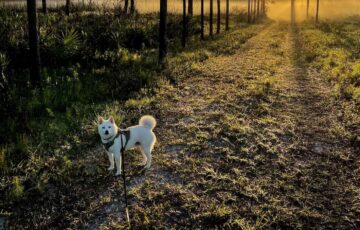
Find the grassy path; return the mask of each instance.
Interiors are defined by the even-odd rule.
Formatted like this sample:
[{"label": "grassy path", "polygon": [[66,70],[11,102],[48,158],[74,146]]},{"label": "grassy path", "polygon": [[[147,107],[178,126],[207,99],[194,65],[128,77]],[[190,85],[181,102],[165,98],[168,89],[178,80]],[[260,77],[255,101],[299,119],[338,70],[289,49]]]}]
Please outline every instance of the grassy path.
[{"label": "grassy path", "polygon": [[[320,228],[326,226],[333,228],[356,228],[360,226],[359,211],[359,182],[356,176],[358,165],[354,149],[348,148],[345,141],[334,137],[333,133],[336,127],[336,109],[332,106],[329,88],[313,70],[307,69],[302,59],[301,46],[303,45],[297,33],[298,28],[290,28],[288,24],[274,23],[247,41],[234,55],[214,57],[196,66],[198,74],[181,82],[177,87],[167,85],[162,88],[152,106],[159,123],[156,131],[159,141],[155,150],[153,167],[143,174],[131,175],[130,180],[131,213],[133,227],[156,226],[157,228],[175,226],[188,228],[213,227],[218,226],[249,229],[287,228]],[[124,226],[121,202],[111,203],[94,214],[96,218],[86,225],[89,229],[103,225],[117,227]]]}]

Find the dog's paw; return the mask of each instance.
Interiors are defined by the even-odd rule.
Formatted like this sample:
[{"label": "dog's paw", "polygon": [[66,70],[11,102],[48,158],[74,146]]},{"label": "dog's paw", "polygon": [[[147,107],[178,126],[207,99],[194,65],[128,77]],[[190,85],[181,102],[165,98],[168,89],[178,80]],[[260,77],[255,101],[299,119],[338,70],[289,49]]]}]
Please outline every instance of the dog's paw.
[{"label": "dog's paw", "polygon": [[109,166],[111,167],[107,167],[109,168],[106,170],[111,171],[115,168],[113,166]]},{"label": "dog's paw", "polygon": [[121,174],[121,172],[116,172],[115,176],[120,176]]},{"label": "dog's paw", "polygon": [[151,165],[149,164],[145,164],[144,169],[149,169]]}]

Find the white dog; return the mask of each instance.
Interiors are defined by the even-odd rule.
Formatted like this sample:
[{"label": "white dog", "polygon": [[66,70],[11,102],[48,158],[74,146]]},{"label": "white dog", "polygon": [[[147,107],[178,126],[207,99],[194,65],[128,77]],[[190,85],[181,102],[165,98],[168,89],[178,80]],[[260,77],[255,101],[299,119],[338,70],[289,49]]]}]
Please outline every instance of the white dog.
[{"label": "white dog", "polygon": [[156,141],[156,137],[152,130],[153,130],[156,125],[156,120],[151,116],[147,115],[140,118],[139,125],[130,127],[125,130],[120,130],[115,123],[113,116],[106,120],[99,116],[98,127],[98,131],[100,135],[103,144],[107,152],[110,163],[109,171],[114,169],[114,157],[116,162],[117,170],[116,175],[120,175],[122,171],[121,170],[121,149],[127,150],[135,147],[139,148],[143,155],[144,159],[142,163],[148,169],[151,165],[151,152],[153,148]]}]

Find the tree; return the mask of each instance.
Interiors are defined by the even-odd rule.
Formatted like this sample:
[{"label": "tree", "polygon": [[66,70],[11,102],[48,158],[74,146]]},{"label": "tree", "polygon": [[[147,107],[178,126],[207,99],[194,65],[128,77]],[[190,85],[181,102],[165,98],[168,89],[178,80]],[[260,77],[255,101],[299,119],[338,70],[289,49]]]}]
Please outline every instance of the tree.
[{"label": "tree", "polygon": [[159,32],[159,62],[162,63],[163,63],[167,52],[167,44],[166,33],[167,15],[167,0],[160,0],[160,13]]},{"label": "tree", "polygon": [[291,0],[291,23],[294,24],[295,24],[296,19],[295,16],[295,0]]},{"label": "tree", "polygon": [[226,30],[229,30],[229,0],[226,0],[226,28],[225,26]]},{"label": "tree", "polygon": [[309,16],[309,1],[311,0],[307,0],[306,14],[307,19]]},{"label": "tree", "polygon": [[257,11],[256,16],[259,17],[260,13],[260,0],[257,0]]},{"label": "tree", "polygon": [[30,62],[29,60],[30,68],[30,81],[32,86],[41,90],[41,84],[40,63],[39,38],[38,36],[37,27],[36,3],[36,0],[27,0],[27,4],[28,24],[29,42],[30,52]]},{"label": "tree", "polygon": [[46,0],[42,0],[42,8],[43,14],[47,14],[47,11]]},{"label": "tree", "polygon": [[253,18],[253,23],[255,23],[256,19],[256,4],[257,0],[253,0],[253,4],[252,9],[253,17],[252,20]]},{"label": "tree", "polygon": [[248,23],[251,23],[251,0],[248,0],[248,10],[247,14],[248,18]]},{"label": "tree", "polygon": [[125,0],[124,5],[124,13],[127,14],[128,13],[129,1],[130,0]]},{"label": "tree", "polygon": [[319,20],[319,1],[321,0],[317,0],[316,14],[316,22],[320,21]]},{"label": "tree", "polygon": [[210,29],[209,33],[211,37],[213,34],[213,0],[210,0]]},{"label": "tree", "polygon": [[186,32],[187,28],[186,7],[186,0],[183,0],[183,18],[182,25],[183,23],[182,38],[182,46],[185,47],[186,43]]},{"label": "tree", "polygon": [[262,13],[264,17],[266,13],[266,0],[262,0]]},{"label": "tree", "polygon": [[191,16],[193,15],[193,0],[188,0],[188,15]]},{"label": "tree", "polygon": [[201,38],[203,41],[204,37],[204,0],[201,0]]},{"label": "tree", "polygon": [[220,0],[217,0],[217,32],[215,33],[219,34],[220,33],[220,29],[221,23],[220,25],[221,21],[221,11]]},{"label": "tree", "polygon": [[70,0],[66,0],[66,6],[65,7],[66,15],[69,15],[70,13]]},{"label": "tree", "polygon": [[135,10],[135,1],[134,0],[130,0],[130,14],[134,14]]},{"label": "tree", "polygon": [[10,107],[14,107],[13,106],[11,102],[11,93],[8,91],[10,90],[9,87],[8,81],[5,75],[5,70],[8,64],[8,61],[6,55],[0,52],[0,114],[6,114],[6,113]]}]

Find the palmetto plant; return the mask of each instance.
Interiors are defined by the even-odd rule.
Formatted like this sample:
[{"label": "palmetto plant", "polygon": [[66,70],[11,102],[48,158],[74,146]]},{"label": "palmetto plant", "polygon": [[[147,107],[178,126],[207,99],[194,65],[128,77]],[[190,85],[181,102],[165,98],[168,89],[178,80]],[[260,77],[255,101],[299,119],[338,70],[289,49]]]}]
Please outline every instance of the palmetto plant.
[{"label": "palmetto plant", "polygon": [[0,87],[3,88],[4,88],[6,83],[7,83],[7,80],[4,73],[6,68],[8,64],[9,63],[7,58],[6,55],[0,52]]},{"label": "palmetto plant", "polygon": [[81,41],[79,33],[74,29],[70,29],[69,31],[63,32],[59,38],[60,43],[62,47],[63,51],[66,56],[71,56],[76,53],[79,49],[81,45]]},{"label": "palmetto plant", "polygon": [[80,34],[76,30],[72,28],[72,29],[62,32],[59,36],[55,36],[55,41],[51,48],[54,55],[59,58],[62,59],[70,58],[74,55],[80,50],[82,43]]}]

